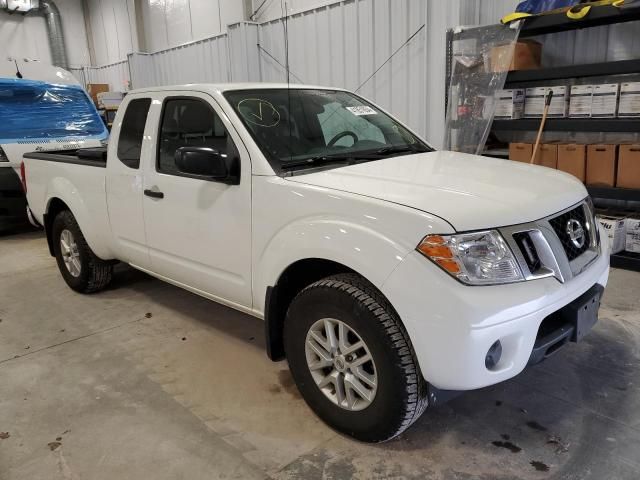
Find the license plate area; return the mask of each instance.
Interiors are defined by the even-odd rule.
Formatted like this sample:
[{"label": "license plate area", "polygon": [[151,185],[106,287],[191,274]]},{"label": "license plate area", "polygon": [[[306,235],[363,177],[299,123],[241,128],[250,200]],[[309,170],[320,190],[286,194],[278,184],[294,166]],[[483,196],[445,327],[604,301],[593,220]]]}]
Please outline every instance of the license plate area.
[{"label": "license plate area", "polygon": [[552,355],[568,342],[579,342],[590,331],[597,321],[601,297],[604,289],[601,285],[597,284],[569,304],[545,318],[540,326],[528,364],[532,365],[540,362]]},{"label": "license plate area", "polygon": [[560,312],[563,318],[566,322],[574,327],[574,331],[571,337],[571,342],[579,342],[593,327],[598,319],[598,313],[601,299],[604,289],[600,284],[596,284],[592,288],[563,308]]}]

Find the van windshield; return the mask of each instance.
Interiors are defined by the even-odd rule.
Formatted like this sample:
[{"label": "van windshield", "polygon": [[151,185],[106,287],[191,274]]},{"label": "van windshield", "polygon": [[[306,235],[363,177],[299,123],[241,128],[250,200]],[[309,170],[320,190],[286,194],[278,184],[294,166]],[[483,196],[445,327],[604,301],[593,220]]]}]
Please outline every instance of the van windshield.
[{"label": "van windshield", "polygon": [[78,138],[106,138],[108,133],[91,100],[79,85],[59,85],[33,80],[0,78],[0,139],[5,143],[27,139]]},{"label": "van windshield", "polygon": [[392,156],[431,151],[432,149],[396,121],[371,104],[356,95],[341,90],[297,89],[268,89],[229,91],[223,93],[275,170],[280,173],[324,165],[334,167],[364,161],[371,161]]}]

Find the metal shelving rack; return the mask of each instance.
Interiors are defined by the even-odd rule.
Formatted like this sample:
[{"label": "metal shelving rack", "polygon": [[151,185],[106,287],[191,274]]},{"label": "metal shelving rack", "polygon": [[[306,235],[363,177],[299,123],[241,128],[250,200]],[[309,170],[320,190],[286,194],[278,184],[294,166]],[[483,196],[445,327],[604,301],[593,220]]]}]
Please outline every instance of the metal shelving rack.
[{"label": "metal shelving rack", "polygon": [[[605,6],[593,7],[586,18],[579,20],[569,19],[564,13],[525,18],[519,35],[520,39],[546,34],[555,33],[640,20],[640,2],[621,7]],[[640,59],[554,67],[535,70],[513,71],[507,74],[505,88],[516,88],[548,85],[551,80],[564,80],[590,77],[632,74],[640,74]],[[613,118],[606,119],[560,118],[547,120],[545,130],[556,132],[605,132],[636,133],[640,132],[640,119],[634,118],[629,119]],[[587,188],[596,205],[605,205],[609,208],[619,211],[640,213],[640,189],[609,188],[588,186]],[[448,30],[446,40],[447,50],[446,85],[450,85],[452,80],[453,54],[453,43],[458,40],[477,38],[479,29],[471,28],[458,31]],[[534,131],[539,127],[540,119],[519,119],[517,120],[494,120],[490,129],[495,132]],[[640,271],[640,255],[625,251],[611,256],[611,265],[614,267]],[[475,73],[472,80],[476,84],[483,82],[482,74]],[[448,107],[449,93],[447,88],[445,103]],[[455,121],[452,128],[456,128]]]}]

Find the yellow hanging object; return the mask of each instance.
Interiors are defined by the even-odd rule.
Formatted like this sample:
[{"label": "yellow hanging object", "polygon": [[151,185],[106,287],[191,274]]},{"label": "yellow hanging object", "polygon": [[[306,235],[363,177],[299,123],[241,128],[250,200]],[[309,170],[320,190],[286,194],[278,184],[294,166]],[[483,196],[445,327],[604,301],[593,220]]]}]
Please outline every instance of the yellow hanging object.
[{"label": "yellow hanging object", "polygon": [[576,5],[567,10],[567,17],[571,19],[578,20],[583,19],[590,11],[592,7],[596,7],[608,5],[611,5],[615,7],[621,7],[625,2],[625,0],[602,0],[600,1],[594,1]]},{"label": "yellow hanging object", "polygon": [[[601,0],[595,1],[577,4],[566,10],[567,17],[574,20],[580,20],[587,16],[592,7],[596,7],[608,5],[611,5],[615,7],[621,7],[625,2],[625,0]],[[514,12],[503,17],[500,21],[503,24],[508,24],[515,21],[534,16],[553,14],[559,13],[562,11],[557,9],[537,14],[532,14],[520,12]]]},{"label": "yellow hanging object", "polygon": [[508,24],[514,21],[521,20],[521,19],[533,16],[532,14],[520,12],[513,12],[515,13],[508,14],[501,18],[500,22],[503,24]]},{"label": "yellow hanging object", "polygon": [[566,14],[568,18],[575,20],[579,20],[583,18],[588,14],[591,9],[591,5],[583,6],[578,5],[570,8]]}]

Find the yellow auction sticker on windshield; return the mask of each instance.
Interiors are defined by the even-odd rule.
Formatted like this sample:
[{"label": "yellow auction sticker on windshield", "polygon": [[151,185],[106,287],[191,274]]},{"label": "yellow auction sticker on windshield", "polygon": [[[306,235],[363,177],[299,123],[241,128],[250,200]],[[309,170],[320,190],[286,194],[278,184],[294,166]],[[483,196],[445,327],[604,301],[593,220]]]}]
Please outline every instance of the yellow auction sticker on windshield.
[{"label": "yellow auction sticker on windshield", "polygon": [[375,110],[368,106],[355,106],[353,107],[346,107],[346,109],[356,116],[370,115],[374,115],[378,113]]}]

